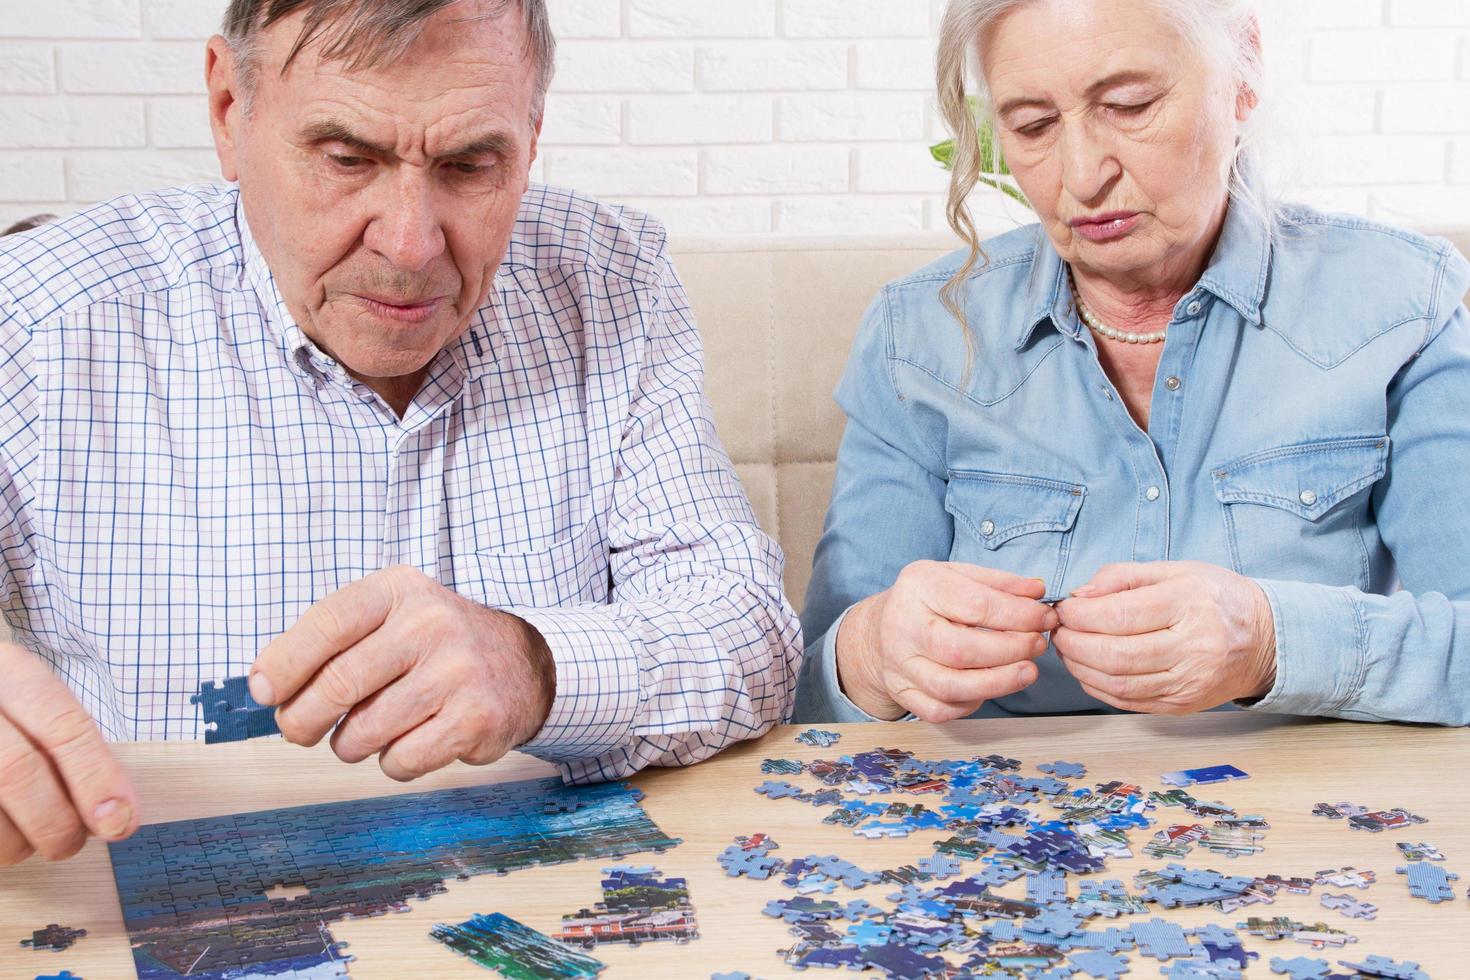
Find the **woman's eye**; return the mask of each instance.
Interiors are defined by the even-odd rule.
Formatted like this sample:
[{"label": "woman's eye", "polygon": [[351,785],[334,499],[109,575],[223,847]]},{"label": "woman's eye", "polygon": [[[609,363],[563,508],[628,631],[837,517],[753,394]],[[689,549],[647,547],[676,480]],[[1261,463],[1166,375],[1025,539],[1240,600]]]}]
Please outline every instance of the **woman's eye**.
[{"label": "woman's eye", "polygon": [[1154,104],[1153,100],[1141,103],[1113,105],[1110,108],[1115,112],[1121,115],[1128,116],[1136,116],[1140,115]]},{"label": "woman's eye", "polygon": [[1044,133],[1046,129],[1050,127],[1052,120],[1049,118],[1033,122],[1020,127],[1016,131],[1021,135],[1027,137],[1035,137]]}]

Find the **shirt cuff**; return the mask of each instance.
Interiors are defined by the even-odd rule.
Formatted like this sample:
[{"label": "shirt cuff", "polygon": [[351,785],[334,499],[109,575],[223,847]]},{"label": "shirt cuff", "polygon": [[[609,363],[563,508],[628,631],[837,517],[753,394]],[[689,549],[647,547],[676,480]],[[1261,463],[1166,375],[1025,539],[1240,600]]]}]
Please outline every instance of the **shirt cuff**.
[{"label": "shirt cuff", "polygon": [[1311,583],[1257,580],[1270,602],[1275,624],[1276,652],[1276,676],[1274,686],[1262,700],[1243,705],[1255,711],[1301,715],[1334,715],[1360,696],[1366,667],[1366,630],[1357,604],[1353,601],[1351,590]]},{"label": "shirt cuff", "polygon": [[551,651],[556,671],[556,690],[550,713],[537,735],[518,750],[563,766],[567,778],[575,781],[585,767],[597,768],[597,759],[630,742],[640,701],[639,652],[607,609],[561,607],[557,608],[510,608],[503,610],[522,619],[539,631]]},{"label": "shirt cuff", "polygon": [[[883,720],[869,714],[854,703],[841,690],[836,662],[836,637],[851,607],[838,618],[816,643],[808,647],[802,666],[793,716],[793,723],[834,723],[879,722]],[[915,717],[910,714],[896,720],[911,720]]]}]

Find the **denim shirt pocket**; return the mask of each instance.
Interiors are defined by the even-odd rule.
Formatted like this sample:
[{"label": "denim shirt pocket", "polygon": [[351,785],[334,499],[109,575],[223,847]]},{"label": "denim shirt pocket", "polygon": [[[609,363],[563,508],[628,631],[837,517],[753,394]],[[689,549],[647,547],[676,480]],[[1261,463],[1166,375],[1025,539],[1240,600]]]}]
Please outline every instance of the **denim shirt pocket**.
[{"label": "denim shirt pocket", "polygon": [[1044,580],[1047,587],[1046,602],[1061,598],[1061,586],[1066,570],[1076,518],[1086,496],[1086,486],[1037,477],[966,470],[951,471],[945,498],[945,508],[955,521],[955,534],[950,559]]},{"label": "denim shirt pocket", "polygon": [[460,566],[460,573],[468,580],[459,582],[459,591],[479,602],[494,607],[546,607],[579,603],[599,603],[607,601],[610,591],[609,553],[595,516],[576,529],[527,550],[488,550],[473,552],[473,560]]},{"label": "denim shirt pocket", "polygon": [[1370,558],[1362,533],[1369,516],[1368,499],[1372,486],[1386,474],[1390,440],[1383,434],[1300,443],[1249,454],[1214,469],[1213,475],[1216,497],[1221,507],[1234,571],[1248,576],[1368,588],[1370,578]]}]

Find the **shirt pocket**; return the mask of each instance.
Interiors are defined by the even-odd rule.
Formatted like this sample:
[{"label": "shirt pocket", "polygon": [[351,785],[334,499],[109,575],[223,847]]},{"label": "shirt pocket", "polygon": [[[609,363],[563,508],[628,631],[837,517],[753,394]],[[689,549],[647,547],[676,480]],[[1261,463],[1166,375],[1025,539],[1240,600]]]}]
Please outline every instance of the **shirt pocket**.
[{"label": "shirt pocket", "polygon": [[1243,456],[1213,470],[1215,492],[1222,510],[1234,571],[1247,576],[1369,588],[1371,563],[1361,530],[1369,520],[1370,488],[1386,474],[1389,445],[1387,436],[1377,435],[1300,443]]},{"label": "shirt pocket", "polygon": [[1040,578],[1047,584],[1046,602],[1060,598],[1076,519],[1087,493],[1085,486],[1037,477],[974,471],[952,471],[945,497],[946,511],[955,519],[955,531],[951,560],[1002,570],[1029,578]]},{"label": "shirt pocket", "polygon": [[511,551],[487,550],[474,552],[471,560],[462,566],[463,578],[459,584],[462,593],[487,606],[540,608],[581,603],[602,603],[607,601],[611,587],[609,553],[598,522],[594,516],[575,530],[531,549]]}]

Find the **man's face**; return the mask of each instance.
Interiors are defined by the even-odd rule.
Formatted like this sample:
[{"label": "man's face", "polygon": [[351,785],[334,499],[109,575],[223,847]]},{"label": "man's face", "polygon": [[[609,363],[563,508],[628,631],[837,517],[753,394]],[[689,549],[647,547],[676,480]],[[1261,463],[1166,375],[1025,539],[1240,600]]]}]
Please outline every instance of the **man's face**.
[{"label": "man's face", "polygon": [[211,41],[209,74],[212,119],[224,176],[238,182],[249,227],[297,324],[322,349],[391,401],[410,401],[434,355],[465,332],[471,316],[484,302],[509,240],[536,150],[538,128],[531,121],[535,82],[516,8],[497,18],[479,18],[479,0],[464,0],[434,14],[420,39],[400,59],[352,72],[344,61],[320,59],[317,44],[307,45],[284,76],[279,71],[301,28],[301,14],[279,21],[260,37],[258,79],[247,113],[238,73],[222,38]]}]

